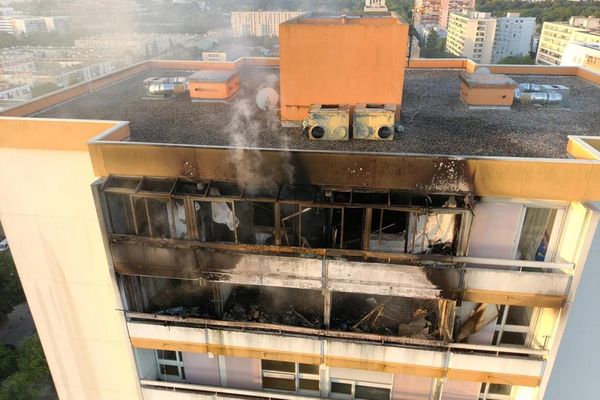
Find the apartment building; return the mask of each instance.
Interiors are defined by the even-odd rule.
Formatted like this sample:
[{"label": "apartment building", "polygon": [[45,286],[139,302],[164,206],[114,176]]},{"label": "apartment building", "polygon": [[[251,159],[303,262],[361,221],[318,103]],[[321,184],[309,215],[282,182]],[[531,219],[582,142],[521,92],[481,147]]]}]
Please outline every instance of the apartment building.
[{"label": "apartment building", "polygon": [[[461,100],[459,76],[476,72],[479,66],[470,60],[415,60],[405,69],[408,27],[394,15],[310,15],[281,25],[281,59],[245,58],[233,62],[147,61],[102,78],[4,111],[0,122],[0,214],[60,398],[194,400],[211,398],[404,400],[409,399],[479,400],[552,398],[553,383],[577,392],[594,387],[594,371],[562,363],[565,373],[555,374],[554,361],[564,355],[594,354],[598,344],[594,334],[584,335],[572,344],[570,331],[593,332],[598,315],[583,310],[596,302],[600,240],[600,162],[597,103],[600,98],[600,75],[578,67],[524,67],[510,79],[538,84],[560,84],[570,87],[570,109],[555,110],[517,105],[518,110],[469,110]],[[346,104],[387,102],[402,110],[405,133],[391,141],[311,141],[302,127],[283,128],[281,122],[305,119],[311,104],[327,104],[328,111],[345,99]],[[150,76],[185,76],[200,69],[222,74],[237,72],[241,89],[229,102],[193,102],[185,98],[146,100],[143,83]],[[256,92],[266,86],[281,90],[281,111],[256,108]],[[310,63],[298,63],[313,53],[338,55]],[[510,73],[512,67],[498,66],[494,73]],[[399,54],[389,54],[389,38]]]},{"label": "apartment building", "polygon": [[600,67],[600,43],[591,43],[571,42],[566,45],[562,60],[560,65],[571,65],[584,66],[585,68],[597,71]]},{"label": "apartment building", "polygon": [[234,37],[253,36],[260,37],[264,36],[279,37],[279,25],[284,22],[302,15],[305,12],[295,11],[233,11],[231,14],[231,27]]},{"label": "apartment building", "polygon": [[475,0],[441,0],[441,5],[439,17],[439,24],[443,30],[447,29],[449,17],[450,13],[459,13],[465,10],[471,11],[475,11]]},{"label": "apartment building", "polygon": [[477,62],[486,64],[491,63],[497,63],[505,57],[526,55],[530,53],[531,44],[536,25],[534,17],[520,17],[519,13],[507,13],[506,17],[493,18],[490,13],[473,12],[451,13],[447,36],[446,50],[452,54],[470,58]]},{"label": "apartment building", "polygon": [[365,0],[364,12],[387,12],[388,10],[385,0]]},{"label": "apartment building", "polygon": [[416,0],[413,12],[413,18],[416,26],[438,26],[445,30],[447,28],[448,22],[449,14],[454,12],[459,13],[464,10],[471,11],[475,10],[475,0]]},{"label": "apartment building", "polygon": [[15,17],[11,18],[11,21],[13,28],[14,33],[18,35],[24,35],[44,32],[48,32],[48,27],[45,18],[41,17],[33,17],[24,16],[20,17]]},{"label": "apartment building", "polygon": [[588,17],[573,17],[567,22],[544,22],[541,33],[539,45],[536,60],[536,64],[557,65],[561,65],[567,44],[571,42],[594,43],[600,43],[600,18]]},{"label": "apartment building", "polygon": [[521,56],[530,54],[531,45],[536,28],[536,21],[535,17],[521,17],[519,13],[507,13],[506,17],[501,17],[497,18],[496,28],[491,63],[497,63],[504,58],[511,56]]},{"label": "apartment building", "polygon": [[497,22],[496,18],[492,17],[491,13],[473,12],[466,12],[464,13],[451,13],[449,18],[446,45],[446,51],[457,56],[467,57],[479,63],[489,64],[492,59]]},{"label": "apartment building", "polygon": [[424,26],[429,25],[435,25],[439,24],[440,20],[441,6],[442,0],[415,0],[413,14],[413,20],[415,25],[420,25]]},{"label": "apartment building", "polygon": [[17,14],[12,7],[0,7],[0,32],[12,34],[14,33],[11,18]]}]

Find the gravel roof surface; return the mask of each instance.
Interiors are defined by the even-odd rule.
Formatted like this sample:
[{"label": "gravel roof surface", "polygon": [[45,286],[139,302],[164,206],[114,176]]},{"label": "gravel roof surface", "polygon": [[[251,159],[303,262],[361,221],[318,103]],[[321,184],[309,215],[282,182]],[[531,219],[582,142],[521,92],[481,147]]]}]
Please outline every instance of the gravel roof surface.
[{"label": "gravel roof surface", "polygon": [[131,141],[216,146],[240,146],[337,151],[411,153],[473,156],[502,156],[548,158],[566,158],[567,135],[600,135],[600,87],[575,77],[511,76],[517,82],[529,82],[542,84],[559,83],[571,88],[569,110],[556,110],[533,107],[514,107],[510,110],[468,110],[459,97],[459,70],[406,70],[402,116],[405,132],[391,141],[368,141],[326,142],[309,140],[300,128],[281,128],[277,111],[264,112],[258,109],[254,101],[257,90],[264,84],[278,89],[278,69],[248,68],[241,72],[242,90],[228,103],[193,103],[187,98],[160,100],[144,100],[143,79],[153,76],[187,76],[195,71],[152,70],[135,76],[90,94],[75,99],[40,113],[36,117],[119,120],[130,121]]}]

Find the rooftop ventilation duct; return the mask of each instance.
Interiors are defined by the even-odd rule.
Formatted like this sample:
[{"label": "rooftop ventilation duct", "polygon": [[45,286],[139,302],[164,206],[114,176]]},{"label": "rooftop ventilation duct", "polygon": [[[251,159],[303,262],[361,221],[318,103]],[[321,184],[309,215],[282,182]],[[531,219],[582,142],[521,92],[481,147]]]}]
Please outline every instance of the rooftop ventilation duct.
[{"label": "rooftop ventilation duct", "polygon": [[144,86],[147,98],[164,98],[177,96],[187,92],[187,79],[184,77],[176,77],[166,78],[152,77],[144,80]]},{"label": "rooftop ventilation duct", "polygon": [[566,106],[566,102],[569,96],[569,88],[562,85],[543,85],[531,83],[521,83],[515,90],[515,101],[525,105],[537,104],[547,106]]}]

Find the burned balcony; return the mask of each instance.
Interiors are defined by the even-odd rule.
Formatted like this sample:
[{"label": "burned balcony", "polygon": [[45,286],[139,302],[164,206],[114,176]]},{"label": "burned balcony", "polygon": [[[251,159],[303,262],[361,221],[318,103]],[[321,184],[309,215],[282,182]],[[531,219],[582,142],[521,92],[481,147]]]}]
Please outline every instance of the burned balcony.
[{"label": "burned balcony", "polygon": [[329,332],[349,332],[355,334],[370,334],[379,336],[410,338],[424,340],[451,340],[454,317],[454,301],[447,300],[421,299],[393,296],[373,296],[361,294],[335,292],[331,293],[315,290],[209,282],[144,277],[122,276],[121,280],[127,308],[131,313],[153,314],[158,317],[179,317],[183,323],[202,321],[206,324],[227,321],[233,323],[226,326],[244,329],[286,330],[285,326],[313,329],[302,333],[322,334],[324,329]]},{"label": "burned balcony", "polygon": [[154,238],[242,244],[265,246],[282,246],[306,249],[339,249],[398,253],[464,255],[464,230],[468,225],[470,204],[468,198],[460,196],[437,195],[393,190],[386,191],[361,189],[282,185],[278,187],[256,188],[239,187],[235,182],[205,182],[180,179],[120,177],[110,176],[101,187],[108,232],[113,235],[127,235]]}]

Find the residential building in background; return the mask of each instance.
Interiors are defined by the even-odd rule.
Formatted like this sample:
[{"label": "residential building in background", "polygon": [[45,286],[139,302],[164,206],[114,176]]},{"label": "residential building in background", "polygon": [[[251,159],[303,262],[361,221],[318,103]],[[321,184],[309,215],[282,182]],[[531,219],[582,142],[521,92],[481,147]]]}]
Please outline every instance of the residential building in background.
[{"label": "residential building in background", "polygon": [[413,19],[415,25],[438,25],[440,22],[441,4],[442,0],[415,0],[413,12]]},{"label": "residential building in background", "polygon": [[600,43],[600,18],[590,17],[573,17],[567,22],[544,22],[541,33],[539,45],[536,60],[536,64],[561,65],[564,53],[569,42],[592,43]]},{"label": "residential building in background", "polygon": [[457,56],[467,57],[479,63],[488,64],[491,62],[492,58],[497,21],[490,13],[478,12],[467,12],[463,13],[451,13],[449,18],[446,43],[446,51]]},{"label": "residential building in background", "polygon": [[32,98],[31,87],[30,85],[23,85],[13,86],[1,83],[0,84],[0,100],[29,100]]},{"label": "residential building in background", "polygon": [[22,17],[15,17],[11,18],[13,29],[15,34],[20,35],[25,35],[46,32],[48,31],[48,26],[45,18],[41,17],[36,17],[24,16]]},{"label": "residential building in background", "polygon": [[591,43],[569,42],[566,47],[562,58],[561,65],[574,65],[581,66],[594,71],[600,71],[600,43]]},{"label": "residential building in background", "polygon": [[451,13],[447,34],[446,49],[451,54],[470,58],[477,62],[486,64],[491,63],[497,63],[505,57],[529,55],[531,44],[536,25],[534,17],[520,17],[519,13],[507,13],[506,17],[493,18],[490,13],[474,12],[465,12],[463,13]]},{"label": "residential building in background", "polygon": [[14,29],[12,23],[12,17],[18,14],[15,11],[12,7],[0,7],[0,32],[12,34],[14,33]]},{"label": "residential building in background", "polygon": [[496,28],[491,63],[497,63],[504,58],[512,56],[522,56],[530,54],[533,38],[536,28],[536,21],[535,17],[521,17],[519,13],[507,13],[506,17],[501,17],[497,18]]},{"label": "residential building in background", "polygon": [[475,0],[441,0],[439,18],[439,24],[443,30],[447,29],[448,24],[449,14],[455,12],[459,13],[465,10],[471,11],[475,10]]},{"label": "residential building in background", "polygon": [[231,14],[231,27],[234,37],[252,36],[259,37],[265,36],[274,37],[279,36],[279,25],[284,22],[302,15],[305,12],[295,11],[233,11]]},{"label": "residential building in background", "polygon": [[465,10],[470,11],[475,10],[475,0],[415,0],[415,6],[413,12],[413,17],[415,25],[430,26],[439,26],[443,29],[447,29],[449,14],[454,12],[459,13]]},{"label": "residential building in background", "polygon": [[385,0],[365,0],[364,12],[387,12],[388,10]]},{"label": "residential building in background", "polygon": [[[523,400],[558,399],[553,384],[576,391],[597,391],[594,369],[577,367],[583,357],[598,353],[597,314],[600,253],[600,158],[598,130],[599,74],[582,68],[519,66],[519,75],[497,75],[515,71],[513,66],[496,66],[493,74],[478,73],[480,65],[465,59],[421,60],[406,68],[409,26],[392,14],[367,13],[356,18],[327,14],[312,14],[281,24],[281,58],[249,57],[233,62],[149,60],[78,86],[3,111],[0,126],[0,216],[60,399],[139,400],[267,399],[456,400]],[[525,82],[541,85],[562,85],[569,89],[568,107],[518,105],[518,112],[509,110],[516,85]],[[147,99],[148,80],[178,77],[175,83],[194,76],[194,96],[207,96],[195,103],[190,96]],[[471,101],[504,103],[504,109],[470,110],[462,101],[469,92]],[[373,121],[351,122],[349,111],[360,104],[363,115],[373,114]],[[358,129],[371,134],[368,146],[353,135]],[[576,359],[576,365],[557,363],[566,354]],[[400,112],[411,117],[399,130]],[[324,134],[344,138],[334,142],[320,139]]]}]

